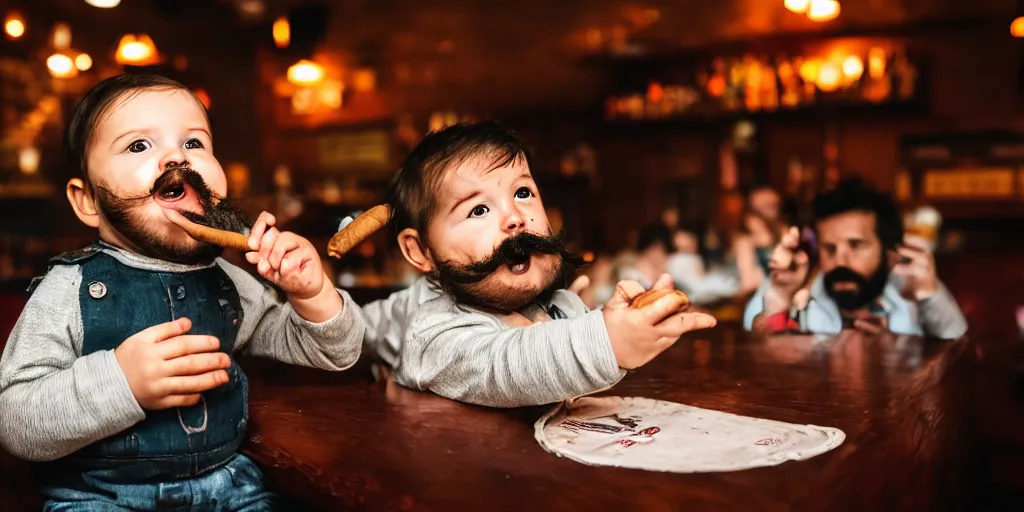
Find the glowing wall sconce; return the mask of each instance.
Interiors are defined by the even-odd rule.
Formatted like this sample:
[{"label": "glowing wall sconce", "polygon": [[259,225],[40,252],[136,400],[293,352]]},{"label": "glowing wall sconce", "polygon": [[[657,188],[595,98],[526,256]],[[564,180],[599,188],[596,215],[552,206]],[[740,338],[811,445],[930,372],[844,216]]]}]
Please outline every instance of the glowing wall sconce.
[{"label": "glowing wall sconce", "polygon": [[325,72],[323,67],[309,60],[304,59],[289,67],[287,74],[288,81],[295,85],[304,86],[313,85],[320,82],[324,78]]},{"label": "glowing wall sconce", "polygon": [[146,34],[142,34],[137,36],[133,34],[126,34],[121,39],[116,54],[115,58],[118,63],[122,65],[128,65],[143,66],[155,64],[159,62],[159,55],[156,47],[151,38]]},{"label": "glowing wall sconce", "polygon": [[120,0],[85,0],[86,3],[95,7],[102,8],[111,8],[115,7],[120,4]]},{"label": "glowing wall sconce", "polygon": [[73,59],[64,53],[56,53],[47,58],[46,63],[48,69],[51,75],[56,78],[67,79],[72,78],[78,75],[78,70]]},{"label": "glowing wall sconce", "polygon": [[810,5],[810,0],[784,0],[784,4],[785,8],[795,13],[801,14],[805,13],[808,9]]},{"label": "glowing wall sconce", "polygon": [[92,68],[93,62],[92,58],[86,53],[81,53],[75,57],[74,62],[75,66],[78,70],[84,72]]},{"label": "glowing wall sconce", "polygon": [[7,15],[4,22],[4,30],[7,37],[13,40],[16,40],[22,37],[25,33],[26,27],[24,19],[17,12],[12,12]]},{"label": "glowing wall sconce", "polygon": [[1015,18],[1010,26],[1011,34],[1015,37],[1019,38],[1024,37],[1024,16]]},{"label": "glowing wall sconce", "polygon": [[807,12],[807,16],[811,21],[820,22],[829,21],[839,16],[840,12],[840,6],[837,0],[811,0],[809,8]]},{"label": "glowing wall sconce", "polygon": [[290,43],[290,25],[288,19],[285,17],[280,17],[272,24],[272,33],[275,44],[278,48],[286,48]]},{"label": "glowing wall sconce", "polygon": [[71,28],[67,23],[59,22],[55,24],[52,35],[52,43],[54,48],[58,50],[64,50],[70,47],[71,41]]},{"label": "glowing wall sconce", "polygon": [[40,161],[40,153],[38,149],[34,147],[22,147],[18,153],[18,164],[20,172],[25,175],[33,175],[37,173]]}]

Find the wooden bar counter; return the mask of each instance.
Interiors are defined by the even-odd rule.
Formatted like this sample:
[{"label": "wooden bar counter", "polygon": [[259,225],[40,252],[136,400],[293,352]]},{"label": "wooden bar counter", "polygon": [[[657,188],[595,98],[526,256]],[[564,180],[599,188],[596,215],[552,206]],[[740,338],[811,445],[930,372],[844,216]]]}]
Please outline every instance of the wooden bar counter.
[{"label": "wooden bar counter", "polygon": [[783,336],[763,339],[750,336],[733,324],[724,324],[701,335],[686,338],[605,394],[654,398],[753,417],[840,428],[848,437],[841,446],[814,459],[731,473],[675,474],[586,466],[545,452],[534,439],[533,424],[549,407],[502,410],[465,405],[384,382],[372,382],[367,363],[347,372],[329,373],[252,359],[243,362],[250,379],[250,437],[243,450],[265,469],[269,486],[304,502],[306,507],[330,510],[842,510],[963,510],[975,499],[978,455],[972,408],[974,356],[969,340],[934,341],[911,337],[866,338],[850,332],[837,336]]}]

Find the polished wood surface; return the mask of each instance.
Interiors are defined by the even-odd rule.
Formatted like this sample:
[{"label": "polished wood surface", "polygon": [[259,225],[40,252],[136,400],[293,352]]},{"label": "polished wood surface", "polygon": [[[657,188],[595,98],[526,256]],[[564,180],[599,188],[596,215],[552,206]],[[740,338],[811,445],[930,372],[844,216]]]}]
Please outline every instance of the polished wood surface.
[{"label": "polished wood surface", "polygon": [[735,325],[725,324],[699,337],[682,340],[647,366],[637,370],[607,394],[648,397],[749,416],[841,428],[848,436],[843,446],[809,460],[738,472],[684,475],[585,466],[545,452],[534,439],[533,424],[548,407],[499,410],[461,404],[385,382],[371,383],[365,369],[339,373],[322,372],[249,359],[251,436],[244,450],[264,468],[270,485],[323,509],[400,510],[726,510],[864,510],[868,509],[959,510],[972,498],[976,440],[971,420],[973,359],[969,341],[931,342],[911,337],[868,338],[851,333],[835,337],[785,336],[766,339],[750,338]]},{"label": "polished wood surface", "polygon": [[[973,444],[973,413],[963,395],[973,371],[961,351],[968,342],[928,344],[916,369],[909,366],[907,347],[886,349],[869,343],[834,340],[808,349],[806,340],[793,344],[772,341],[746,342],[742,334],[719,334],[682,342],[651,366],[630,376],[613,392],[678,401],[692,405],[793,422],[804,421],[842,428],[850,437],[839,449],[811,460],[732,474],[706,475],[661,475],[628,470],[590,468],[548,455],[532,440],[532,423],[545,409],[490,411],[391,386],[373,384],[366,364],[337,375],[253,360],[246,363],[253,383],[251,440],[246,449],[264,464],[272,485],[329,508],[445,509],[465,496],[491,495],[494,503],[517,504],[548,500],[543,509],[617,506],[686,509],[740,507],[748,499],[766,509],[800,508],[825,503],[855,509],[904,486],[888,503],[899,504],[932,499],[938,509],[955,507],[956,499],[944,503],[944,495],[961,496],[969,461],[959,464]],[[987,365],[1006,366],[1022,359],[1011,352],[1021,344],[1013,313],[1024,301],[1024,254],[1014,253],[952,254],[936,258],[943,280],[958,299],[970,323],[970,348]],[[990,462],[989,480],[997,477],[1024,488],[1024,478],[1018,469],[1024,457],[1024,441],[1011,418],[1024,417],[1021,395],[1015,397],[995,375],[1013,370],[981,369],[981,388],[973,391]],[[0,452],[0,510],[39,510],[41,504],[31,474],[31,465]],[[1,348],[27,297],[22,282],[0,292]],[[359,303],[385,296],[387,292],[353,293]],[[932,386],[922,379],[942,377]],[[913,445],[914,438],[934,440]],[[901,357],[907,364],[892,366]]]}]

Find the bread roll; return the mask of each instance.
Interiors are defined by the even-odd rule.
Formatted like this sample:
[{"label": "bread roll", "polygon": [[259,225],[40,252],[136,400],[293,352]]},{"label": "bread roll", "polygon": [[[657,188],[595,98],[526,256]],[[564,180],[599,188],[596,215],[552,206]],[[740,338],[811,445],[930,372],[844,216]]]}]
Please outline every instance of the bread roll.
[{"label": "bread roll", "polygon": [[683,300],[678,312],[686,311],[691,305],[687,295],[683,291],[675,290],[653,289],[645,292],[639,295],[632,300],[630,304],[630,308],[643,308],[651,305],[663,297],[672,294],[676,294]]}]

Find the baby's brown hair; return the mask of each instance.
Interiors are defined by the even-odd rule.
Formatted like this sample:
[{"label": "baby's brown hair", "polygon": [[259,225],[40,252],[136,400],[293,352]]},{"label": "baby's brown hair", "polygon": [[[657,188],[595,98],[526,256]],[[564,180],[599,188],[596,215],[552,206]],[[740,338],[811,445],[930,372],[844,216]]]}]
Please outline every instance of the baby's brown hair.
[{"label": "baby's brown hair", "polygon": [[509,129],[496,122],[484,122],[457,124],[429,134],[420,141],[407,156],[388,187],[387,202],[392,210],[392,220],[396,234],[409,227],[417,231],[422,241],[426,244],[427,228],[438,205],[438,198],[443,192],[440,187],[446,172],[455,168],[467,159],[478,156],[492,158],[491,169],[502,168],[522,158],[529,167],[529,155],[523,142]]}]

